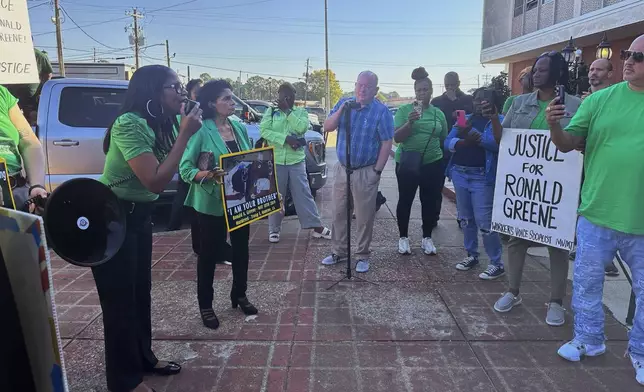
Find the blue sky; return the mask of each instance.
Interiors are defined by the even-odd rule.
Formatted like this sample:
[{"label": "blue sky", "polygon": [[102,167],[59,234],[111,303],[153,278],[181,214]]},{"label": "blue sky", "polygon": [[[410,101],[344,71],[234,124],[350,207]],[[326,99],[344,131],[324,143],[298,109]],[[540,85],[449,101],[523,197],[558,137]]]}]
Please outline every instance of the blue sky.
[{"label": "blue sky", "polygon": [[[98,0],[59,0],[67,15],[62,26],[66,61],[91,61],[95,47],[99,58],[113,61],[134,63],[132,50],[128,49],[128,33],[124,30],[132,21],[125,13],[136,5],[145,16],[141,22],[148,45],[159,44],[169,40],[171,53],[177,53],[171,67],[186,75],[186,65],[191,64],[192,77],[206,71],[215,77],[237,78],[240,72],[215,69],[243,70],[242,77],[278,75],[289,76],[292,83],[304,74],[306,59],[310,57],[313,70],[324,68],[324,0],[318,0],[173,0],[139,0],[134,2],[115,0],[100,6]],[[381,91],[388,92],[395,90],[404,95],[414,94],[410,77],[412,69],[420,64],[426,67],[436,86],[442,84],[443,75],[452,69],[461,75],[463,91],[477,86],[478,75],[482,84],[486,75],[495,76],[503,66],[481,66],[479,62],[483,0],[329,0],[329,38],[330,68],[335,71],[343,89],[351,90],[357,73],[369,68],[380,76]],[[54,26],[51,22],[53,8],[45,1],[29,1],[31,25],[36,47],[45,49],[53,60],[56,56]],[[142,64],[158,63],[165,58],[165,46],[154,46],[144,50]],[[114,57],[131,56],[124,61]],[[82,27],[86,34],[75,26],[74,22]],[[437,94],[443,91],[441,86],[437,86]]]}]

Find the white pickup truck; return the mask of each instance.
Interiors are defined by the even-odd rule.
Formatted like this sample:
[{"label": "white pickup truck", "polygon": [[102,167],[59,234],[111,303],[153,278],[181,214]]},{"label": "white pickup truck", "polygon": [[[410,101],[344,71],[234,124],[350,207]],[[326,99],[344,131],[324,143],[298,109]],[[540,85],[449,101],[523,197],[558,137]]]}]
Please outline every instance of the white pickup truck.
[{"label": "white pickup truck", "polygon": [[[103,151],[103,140],[106,130],[118,115],[123,102],[129,81],[95,79],[55,78],[44,84],[41,94],[37,122],[34,130],[42,143],[46,159],[46,186],[50,192],[64,182],[77,177],[98,178],[103,171],[105,159]],[[305,135],[308,146],[305,150],[308,176],[313,193],[325,184],[327,176],[324,139],[320,133],[310,129]],[[258,123],[262,116],[238,98],[234,97],[240,117],[248,119],[244,123],[253,143],[260,139]],[[176,192],[177,175],[162,194],[161,202],[166,201]]]}]

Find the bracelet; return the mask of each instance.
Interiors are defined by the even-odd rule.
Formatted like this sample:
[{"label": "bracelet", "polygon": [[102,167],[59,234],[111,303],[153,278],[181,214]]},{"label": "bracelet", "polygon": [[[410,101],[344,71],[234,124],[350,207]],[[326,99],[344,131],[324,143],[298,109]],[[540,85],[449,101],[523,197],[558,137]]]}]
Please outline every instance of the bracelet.
[{"label": "bracelet", "polygon": [[36,185],[32,185],[29,189],[28,192],[30,195],[33,189],[37,189],[38,188],[46,191],[46,188],[44,186],[37,184]]}]

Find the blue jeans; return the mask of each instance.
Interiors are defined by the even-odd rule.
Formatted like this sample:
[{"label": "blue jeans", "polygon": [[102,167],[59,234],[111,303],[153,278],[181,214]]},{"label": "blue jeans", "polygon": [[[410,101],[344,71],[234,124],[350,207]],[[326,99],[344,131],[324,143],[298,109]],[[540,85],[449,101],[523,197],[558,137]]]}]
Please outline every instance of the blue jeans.
[{"label": "blue jeans", "polygon": [[494,193],[494,184],[490,184],[486,179],[485,168],[464,167],[455,165],[452,169],[451,175],[456,195],[458,216],[464,235],[464,246],[469,256],[478,257],[478,231],[480,230],[482,235],[485,249],[493,265],[502,267],[502,244],[499,234],[490,230],[491,224]]},{"label": "blue jeans", "polygon": [[582,343],[597,345],[604,343],[605,339],[604,331],[603,286],[605,275],[605,267],[613,262],[615,254],[619,251],[621,257],[629,266],[632,274],[633,288],[636,298],[636,310],[632,329],[630,333],[629,349],[634,354],[640,357],[644,355],[644,235],[633,235],[598,226],[581,216],[577,224],[577,250],[574,265],[572,304],[574,315],[574,338]]}]

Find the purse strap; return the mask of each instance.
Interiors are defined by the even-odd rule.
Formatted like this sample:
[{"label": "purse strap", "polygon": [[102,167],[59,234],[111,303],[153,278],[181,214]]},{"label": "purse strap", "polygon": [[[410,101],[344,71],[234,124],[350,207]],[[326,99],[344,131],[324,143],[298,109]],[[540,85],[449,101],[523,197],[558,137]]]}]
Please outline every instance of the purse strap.
[{"label": "purse strap", "polygon": [[427,149],[429,144],[433,138],[436,130],[436,121],[437,117],[436,112],[437,109],[435,107],[434,116],[434,127],[430,136],[425,147],[421,156],[421,163],[423,162],[425,153],[426,153]]}]

